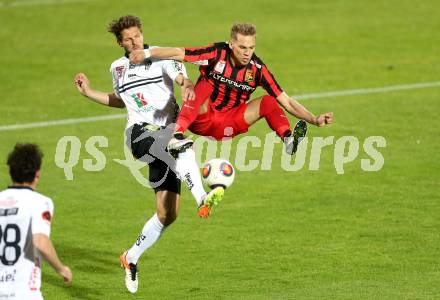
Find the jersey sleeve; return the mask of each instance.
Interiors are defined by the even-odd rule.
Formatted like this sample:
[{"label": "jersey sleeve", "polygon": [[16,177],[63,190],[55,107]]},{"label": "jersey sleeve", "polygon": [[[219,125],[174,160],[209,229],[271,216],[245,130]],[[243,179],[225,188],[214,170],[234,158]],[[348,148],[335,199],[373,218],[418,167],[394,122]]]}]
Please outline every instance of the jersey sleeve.
[{"label": "jersey sleeve", "polygon": [[178,61],[170,60],[166,60],[164,64],[163,65],[163,71],[174,81],[179,74],[181,74],[186,78],[188,78],[185,66],[180,62]]},{"label": "jersey sleeve", "polygon": [[53,203],[51,199],[46,197],[42,197],[38,202],[35,208],[32,212],[32,224],[31,222],[32,230],[32,234],[36,234],[38,233],[50,236],[51,223],[53,216],[54,208]]},{"label": "jersey sleeve", "polygon": [[277,97],[283,92],[282,88],[279,85],[272,74],[267,68],[266,65],[262,64],[261,71],[261,77],[260,84],[268,93],[270,95],[276,98]]},{"label": "jersey sleeve", "polygon": [[202,47],[189,48],[185,48],[185,52],[184,61],[189,62],[196,64],[203,65],[208,65],[211,60],[215,59],[217,55],[218,47],[215,46],[215,44],[210,44],[210,45]]}]

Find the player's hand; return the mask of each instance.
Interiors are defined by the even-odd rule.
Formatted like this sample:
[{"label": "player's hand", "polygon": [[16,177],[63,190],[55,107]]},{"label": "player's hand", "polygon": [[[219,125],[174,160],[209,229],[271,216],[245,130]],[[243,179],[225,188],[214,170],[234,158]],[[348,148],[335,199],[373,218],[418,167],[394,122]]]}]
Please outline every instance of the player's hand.
[{"label": "player's hand", "polygon": [[186,79],[184,79],[184,84],[182,87],[182,100],[185,101],[189,100],[193,100],[195,99],[195,95],[194,86],[190,80]]},{"label": "player's hand", "polygon": [[64,278],[64,283],[67,285],[71,285],[72,281],[72,273],[69,267],[65,266],[64,265],[58,273]]},{"label": "player's hand", "polygon": [[84,95],[87,95],[87,93],[90,88],[90,83],[86,75],[82,73],[80,73],[75,76],[74,82],[79,92]]},{"label": "player's hand", "polygon": [[319,127],[326,126],[324,125],[332,124],[333,122],[333,112],[327,112],[318,116],[316,120],[316,125]]},{"label": "player's hand", "polygon": [[146,57],[144,51],[145,50],[133,50],[129,55],[129,57],[130,63],[137,64],[141,63]]}]

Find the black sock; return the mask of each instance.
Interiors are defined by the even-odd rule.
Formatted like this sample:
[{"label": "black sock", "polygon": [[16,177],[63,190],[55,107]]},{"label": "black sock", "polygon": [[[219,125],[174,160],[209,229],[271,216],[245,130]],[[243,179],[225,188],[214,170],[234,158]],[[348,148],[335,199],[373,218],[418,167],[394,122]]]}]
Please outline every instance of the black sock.
[{"label": "black sock", "polygon": [[290,137],[292,135],[292,131],[291,130],[287,130],[283,135],[283,139],[287,138],[285,137]]},{"label": "black sock", "polygon": [[174,138],[178,139],[179,140],[183,140],[184,138],[184,137],[183,133],[179,132],[175,132],[177,133],[174,133]]}]

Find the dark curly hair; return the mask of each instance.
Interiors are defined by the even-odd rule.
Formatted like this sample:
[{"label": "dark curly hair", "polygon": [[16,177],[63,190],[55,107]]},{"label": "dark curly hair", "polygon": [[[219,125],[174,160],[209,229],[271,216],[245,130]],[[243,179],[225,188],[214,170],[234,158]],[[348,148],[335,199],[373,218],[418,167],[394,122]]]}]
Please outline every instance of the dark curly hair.
[{"label": "dark curly hair", "polygon": [[9,167],[9,171],[11,178],[14,183],[30,183],[34,181],[36,173],[41,167],[42,159],[43,155],[39,148],[36,144],[29,144],[31,143],[23,144],[17,143],[14,148],[14,150],[10,153],[8,157],[7,164]]},{"label": "dark curly hair", "polygon": [[121,41],[122,37],[121,32],[125,29],[133,27],[138,27],[141,32],[142,32],[142,26],[140,18],[135,16],[129,15],[125,15],[127,16],[121,16],[119,19],[111,21],[108,26],[108,32],[113,33],[118,41]]}]

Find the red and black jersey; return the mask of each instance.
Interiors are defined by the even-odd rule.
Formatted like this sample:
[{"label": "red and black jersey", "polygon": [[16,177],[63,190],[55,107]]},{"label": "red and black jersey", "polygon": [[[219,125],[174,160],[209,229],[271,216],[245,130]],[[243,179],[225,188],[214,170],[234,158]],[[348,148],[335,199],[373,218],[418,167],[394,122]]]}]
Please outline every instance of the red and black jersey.
[{"label": "red and black jersey", "polygon": [[263,87],[271,96],[278,97],[283,91],[265,65],[254,53],[248,64],[244,66],[234,67],[231,62],[231,50],[228,43],[222,42],[203,47],[191,48],[185,48],[185,54],[184,61],[201,65],[200,68],[200,75],[199,80],[207,80],[214,88],[210,98],[212,106],[217,110],[224,111],[236,107],[249,100],[250,96],[256,89],[259,86]]}]

